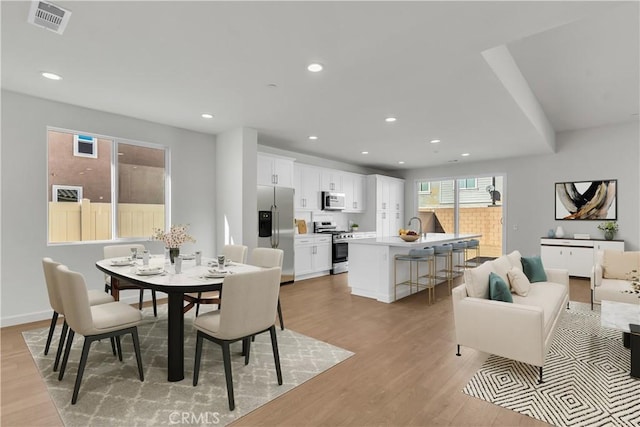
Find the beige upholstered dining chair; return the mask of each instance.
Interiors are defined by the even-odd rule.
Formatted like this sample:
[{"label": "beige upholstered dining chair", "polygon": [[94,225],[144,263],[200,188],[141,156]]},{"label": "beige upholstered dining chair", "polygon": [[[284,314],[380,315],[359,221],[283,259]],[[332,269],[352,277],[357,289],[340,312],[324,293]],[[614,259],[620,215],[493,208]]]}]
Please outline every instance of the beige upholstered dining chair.
[{"label": "beige upholstered dining chair", "polygon": [[[60,287],[57,281],[56,267],[61,264],[53,261],[50,257],[44,257],[42,262],[45,279],[50,305],[53,311],[53,314],[51,322],[45,347],[44,354],[47,355],[48,353],[59,315],[64,315],[64,310],[62,302],[62,298],[59,291]],[[113,296],[97,290],[88,290],[88,300],[90,306],[114,302]],[[53,371],[57,371],[67,333],[68,326],[65,315],[54,364]],[[111,342],[114,355],[116,354],[115,342],[112,338]]]},{"label": "beige upholstered dining chair", "polygon": [[76,403],[80,386],[91,345],[94,341],[109,338],[116,338],[118,345],[119,354],[121,355],[120,337],[127,334],[131,334],[135,351],[140,380],[144,382],[144,377],[137,329],[137,325],[142,319],[141,312],[123,302],[114,302],[93,306],[89,305],[88,294],[83,274],[69,270],[65,265],[61,265],[56,268],[57,283],[59,287],[59,293],[62,297],[62,302],[66,320],[69,326],[69,333],[59,374],[58,379],[63,379],[75,333],[85,336],[71,403]]},{"label": "beige upholstered dining chair", "polygon": [[225,277],[222,292],[224,301],[219,310],[203,314],[195,319],[194,325],[197,330],[196,352],[195,356],[193,385],[197,386],[202,352],[203,338],[218,344],[222,347],[223,358],[229,406],[232,411],[235,407],[230,351],[230,344],[242,340],[245,347],[245,364],[249,363],[250,337],[268,331],[270,333],[278,383],[283,384],[278,350],[276,332],[274,323],[279,292],[281,271],[280,267],[275,267],[257,271],[231,275]]},{"label": "beige upholstered dining chair", "polygon": [[[188,304],[184,306],[183,311],[185,313],[195,306],[196,306],[196,317],[199,313],[200,304],[220,304],[220,295],[218,291],[208,291],[210,292],[189,293],[185,294],[184,299]],[[248,247],[243,245],[225,245],[222,252],[229,261],[245,264],[246,262]]]},{"label": "beige upholstered dining chair", "polygon": [[[254,248],[251,255],[251,265],[267,268],[276,267],[276,266],[282,268],[284,255],[284,251],[280,249],[266,248]],[[284,330],[284,324],[281,307],[280,299],[278,297],[277,311],[280,323],[281,330]]]},{"label": "beige upholstered dining chair", "polygon": [[[103,250],[104,258],[127,257],[131,256],[132,252],[132,249],[136,249],[139,254],[146,249],[144,245],[140,244],[120,244],[118,245],[111,245],[105,246]],[[118,288],[120,290],[125,290],[132,289],[139,290],[139,309],[142,310],[144,288],[137,285],[125,282],[119,281]],[[157,318],[157,309],[156,292],[155,290],[151,290],[154,315]],[[112,286],[111,281],[111,277],[105,274],[105,292],[109,292]]]}]

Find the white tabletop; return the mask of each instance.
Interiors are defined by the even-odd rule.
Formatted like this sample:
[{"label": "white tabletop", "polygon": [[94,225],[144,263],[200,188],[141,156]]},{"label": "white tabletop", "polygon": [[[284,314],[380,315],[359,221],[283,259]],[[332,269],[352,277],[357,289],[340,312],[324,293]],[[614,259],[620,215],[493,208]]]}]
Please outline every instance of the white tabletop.
[{"label": "white tabletop", "polygon": [[[202,265],[199,266],[195,265],[195,260],[182,260],[182,273],[175,274],[175,266],[165,259],[165,255],[155,255],[150,257],[149,267],[160,266],[164,267],[163,273],[154,275],[143,275],[137,274],[139,267],[142,267],[142,260],[139,259],[129,265],[123,266],[118,266],[112,265],[112,261],[117,259],[121,260],[123,257],[99,260],[96,264],[109,272],[133,279],[135,281],[140,281],[155,285],[176,287],[218,284],[223,283],[224,277],[214,278],[204,276],[208,271],[217,267],[217,262],[212,258],[202,258]],[[224,268],[231,274],[247,272],[260,270],[260,267],[232,262]]]},{"label": "white tabletop", "polygon": [[640,325],[640,304],[632,304],[619,302],[607,301],[606,300],[601,302],[601,326],[625,332],[630,332],[629,324],[635,324]]}]

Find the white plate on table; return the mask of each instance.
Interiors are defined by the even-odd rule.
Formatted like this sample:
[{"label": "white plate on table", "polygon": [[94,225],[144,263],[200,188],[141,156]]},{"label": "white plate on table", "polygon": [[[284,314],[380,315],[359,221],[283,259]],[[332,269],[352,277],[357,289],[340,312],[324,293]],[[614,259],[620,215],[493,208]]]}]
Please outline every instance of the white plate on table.
[{"label": "white plate on table", "polygon": [[132,263],[131,259],[127,258],[124,258],[120,259],[115,259],[111,261],[111,265],[114,266],[128,266],[132,264]]},{"label": "white plate on table", "polygon": [[182,259],[185,260],[194,260],[195,258],[195,254],[193,253],[189,254],[182,254]]},{"label": "white plate on table", "polygon": [[163,267],[159,268],[139,268],[135,271],[137,275],[146,276],[161,274],[165,272]]},{"label": "white plate on table", "polygon": [[207,271],[204,275],[204,277],[209,278],[223,278],[230,274],[232,274],[230,271],[226,270],[218,270],[215,269]]}]

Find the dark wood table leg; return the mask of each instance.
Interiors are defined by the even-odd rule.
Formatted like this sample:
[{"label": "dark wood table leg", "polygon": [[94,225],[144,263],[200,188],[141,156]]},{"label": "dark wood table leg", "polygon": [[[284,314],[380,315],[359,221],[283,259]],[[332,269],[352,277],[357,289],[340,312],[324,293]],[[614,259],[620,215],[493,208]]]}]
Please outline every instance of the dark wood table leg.
[{"label": "dark wood table leg", "polygon": [[111,294],[113,297],[115,301],[119,301],[119,280],[112,276],[110,282],[111,286]]},{"label": "dark wood table leg", "polygon": [[640,325],[630,324],[630,342],[631,362],[631,366],[630,373],[631,377],[640,379]]},{"label": "dark wood table leg", "polygon": [[183,303],[184,294],[172,292],[168,294],[168,381],[173,382],[184,380],[184,326]]}]

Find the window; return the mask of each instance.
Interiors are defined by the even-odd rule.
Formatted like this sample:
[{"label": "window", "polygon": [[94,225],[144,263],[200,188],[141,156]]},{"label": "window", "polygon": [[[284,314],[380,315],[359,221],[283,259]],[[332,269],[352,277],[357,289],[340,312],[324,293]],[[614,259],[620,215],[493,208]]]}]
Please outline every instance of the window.
[{"label": "window", "polygon": [[475,178],[469,178],[465,179],[459,179],[458,182],[458,188],[461,189],[477,189],[477,179]]},{"label": "window", "polygon": [[430,194],[431,192],[431,183],[429,182],[420,182],[418,183],[419,187],[419,193],[422,194]]},{"label": "window", "polygon": [[[153,228],[165,228],[167,197],[166,189],[169,175],[167,165],[167,149],[159,145],[118,139],[112,137],[48,128],[48,243],[63,243],[85,241],[107,241],[121,238],[146,237],[151,236]],[[86,155],[77,156],[78,148]]]}]

